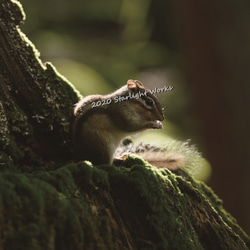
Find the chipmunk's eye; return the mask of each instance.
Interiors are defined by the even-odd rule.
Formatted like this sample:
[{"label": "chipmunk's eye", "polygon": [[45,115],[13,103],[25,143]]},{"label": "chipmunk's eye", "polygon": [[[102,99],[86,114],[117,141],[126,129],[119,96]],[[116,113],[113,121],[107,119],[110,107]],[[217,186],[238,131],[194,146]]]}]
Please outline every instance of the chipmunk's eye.
[{"label": "chipmunk's eye", "polygon": [[152,106],[154,105],[154,101],[150,98],[146,98],[145,101],[146,105],[153,107]]}]

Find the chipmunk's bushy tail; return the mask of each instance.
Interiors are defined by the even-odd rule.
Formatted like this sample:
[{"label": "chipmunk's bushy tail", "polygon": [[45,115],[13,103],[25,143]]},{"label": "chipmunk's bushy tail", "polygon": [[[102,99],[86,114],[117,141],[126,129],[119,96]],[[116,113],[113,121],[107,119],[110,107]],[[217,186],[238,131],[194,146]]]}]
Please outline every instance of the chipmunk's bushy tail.
[{"label": "chipmunk's bushy tail", "polygon": [[125,154],[132,154],[137,155],[147,161],[152,165],[158,168],[166,168],[172,171],[176,171],[180,169],[184,169],[190,173],[194,173],[198,170],[201,165],[201,155],[193,145],[190,145],[190,141],[180,142],[181,141],[171,140],[167,141],[162,147],[158,147],[150,144],[141,143],[137,144],[138,145],[133,144],[131,140],[127,140],[125,144],[121,145],[116,153],[119,155]]},{"label": "chipmunk's bushy tail", "polygon": [[186,161],[186,160],[183,154],[172,152],[163,151],[155,152],[157,151],[152,152],[148,151],[150,152],[139,152],[135,154],[141,157],[152,165],[157,167],[158,168],[166,168],[174,171],[179,169],[185,167]]}]

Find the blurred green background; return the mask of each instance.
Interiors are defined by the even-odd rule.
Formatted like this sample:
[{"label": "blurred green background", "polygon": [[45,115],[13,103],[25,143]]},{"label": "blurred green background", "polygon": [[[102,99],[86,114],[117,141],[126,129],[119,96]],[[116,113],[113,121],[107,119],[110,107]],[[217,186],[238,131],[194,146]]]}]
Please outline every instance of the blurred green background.
[{"label": "blurred green background", "polygon": [[249,71],[250,63],[249,1],[192,1],[128,0],[21,0],[27,18],[21,29],[40,51],[42,62],[51,61],[60,73],[66,77],[84,96],[91,94],[107,94],[125,84],[128,79],[139,79],[150,89],[167,85],[175,86],[173,90],[159,95],[159,99],[165,109],[164,129],[160,131],[149,131],[141,134],[138,140],[161,143],[170,138],[183,141],[189,139],[212,165],[212,175],[210,165],[205,162],[203,170],[198,178],[207,181],[223,200],[226,208],[238,219],[245,229],[250,233],[249,199],[250,183],[249,133],[250,121],[249,109],[250,105],[250,78]]},{"label": "blurred green background", "polygon": [[[84,0],[78,1],[61,0],[41,1],[21,0],[27,18],[21,29],[35,45],[41,54],[42,62],[50,61],[56,66],[57,70],[69,80],[80,92],[83,96],[96,93],[105,94],[111,92],[125,84],[128,79],[137,79],[143,82],[150,89],[167,85],[175,86],[171,92],[164,92],[158,96],[165,110],[166,119],[162,133],[179,140],[185,140],[191,138],[194,145],[200,142],[195,129],[195,120],[189,99],[190,90],[187,85],[181,66],[181,62],[174,24],[173,7],[169,1],[164,12],[150,0],[129,1],[131,0],[88,1]],[[157,131],[156,136],[162,132]],[[162,135],[157,137],[162,138]]]}]

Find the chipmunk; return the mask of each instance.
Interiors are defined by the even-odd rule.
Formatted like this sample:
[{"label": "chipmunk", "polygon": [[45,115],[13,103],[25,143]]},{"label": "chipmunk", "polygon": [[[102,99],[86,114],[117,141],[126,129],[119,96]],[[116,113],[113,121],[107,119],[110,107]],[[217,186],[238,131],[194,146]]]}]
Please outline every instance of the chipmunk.
[{"label": "chipmunk", "polygon": [[[84,98],[75,105],[74,112],[75,119],[74,119],[72,128],[73,134],[73,146],[78,160],[86,160],[91,161],[94,165],[107,164],[112,164],[114,154],[122,139],[132,134],[148,129],[163,129],[162,121],[164,120],[163,110],[155,95],[151,94],[149,90],[143,86],[141,82],[137,80],[128,80],[126,85],[112,93],[107,95],[91,95]],[[160,160],[152,159],[154,164]],[[146,160],[150,162],[150,158]]]}]

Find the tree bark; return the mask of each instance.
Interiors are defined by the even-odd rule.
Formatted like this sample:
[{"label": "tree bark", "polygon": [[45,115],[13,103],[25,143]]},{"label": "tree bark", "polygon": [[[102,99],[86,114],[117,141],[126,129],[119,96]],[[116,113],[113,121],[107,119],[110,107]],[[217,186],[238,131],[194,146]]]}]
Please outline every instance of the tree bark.
[{"label": "tree bark", "polygon": [[[48,63],[44,65],[38,58],[39,53],[34,46],[20,30],[17,25],[23,20],[23,14],[16,2],[6,1],[1,1],[0,16],[0,74],[0,94],[1,134],[0,142],[2,155],[0,159],[2,168],[16,165],[19,168],[27,167],[38,168],[55,164],[51,161],[63,160],[69,159],[70,145],[69,131],[70,120],[72,116],[72,106],[77,102],[78,98],[76,93],[67,81],[60,76],[52,65]],[[47,156],[50,160],[45,160]]]},{"label": "tree bark", "polygon": [[70,124],[73,104],[78,100],[78,96],[70,84],[58,74],[51,64],[43,65],[38,58],[38,53],[32,44],[17,27],[24,17],[18,2],[9,0],[0,1],[0,6],[0,123],[1,127],[0,148],[1,171],[0,176],[0,249],[58,249],[62,250],[81,249],[248,249],[250,242],[249,238],[233,219],[223,208],[221,202],[211,190],[204,184],[194,180],[182,170],[175,174],[165,169],[158,170],[136,157],[128,157],[120,167],[112,166],[95,166],[87,162],[74,162],[71,152],[70,139]]}]

